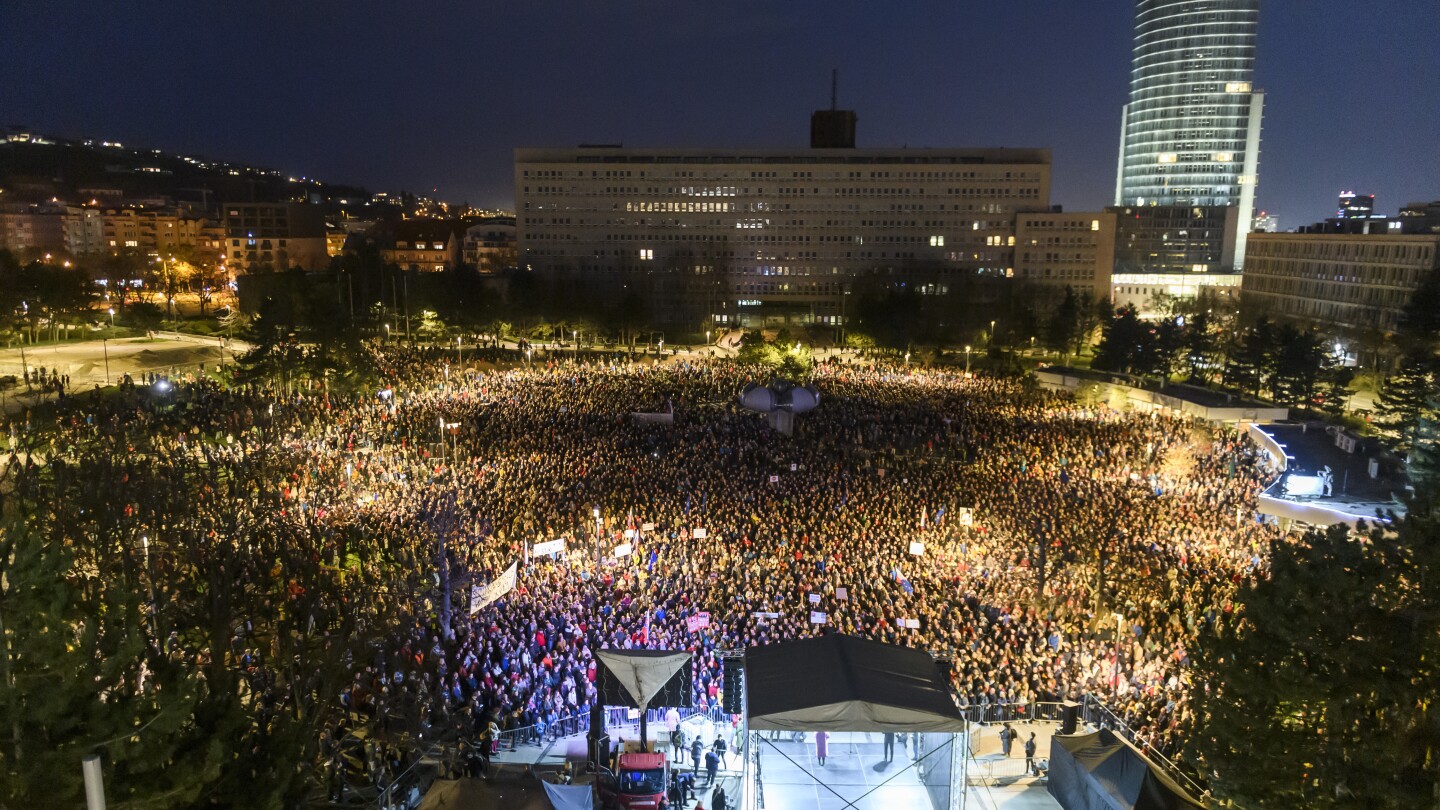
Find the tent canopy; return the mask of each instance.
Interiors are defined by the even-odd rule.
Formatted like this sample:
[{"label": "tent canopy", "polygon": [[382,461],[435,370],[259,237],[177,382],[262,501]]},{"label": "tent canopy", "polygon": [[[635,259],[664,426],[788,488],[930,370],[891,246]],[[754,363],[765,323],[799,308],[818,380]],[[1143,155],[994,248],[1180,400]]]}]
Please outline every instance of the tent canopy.
[{"label": "tent canopy", "polygon": [[1189,810],[1206,807],[1162,771],[1153,766],[1140,752],[1107,728],[1094,733],[1070,735],[1055,735],[1052,741],[1049,791],[1065,808],[1104,808],[1108,810]]},{"label": "tent canopy", "polygon": [[645,708],[666,683],[691,660],[691,653],[687,651],[638,650],[600,650],[596,655],[640,708]]},{"label": "tent canopy", "polygon": [[964,722],[934,659],[923,651],[838,634],[747,649],[745,679],[750,729],[761,730],[906,732],[913,731],[954,733],[964,731]]}]

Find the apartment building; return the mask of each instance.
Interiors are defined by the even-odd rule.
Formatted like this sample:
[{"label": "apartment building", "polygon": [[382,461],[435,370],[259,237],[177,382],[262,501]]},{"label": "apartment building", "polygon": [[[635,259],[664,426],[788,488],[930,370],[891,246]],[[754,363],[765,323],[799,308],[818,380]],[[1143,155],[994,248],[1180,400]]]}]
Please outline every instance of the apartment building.
[{"label": "apartment building", "polygon": [[322,269],[328,265],[327,234],[321,206],[298,203],[230,203],[223,206],[226,262],[233,272],[281,271],[294,267],[310,270]]}]

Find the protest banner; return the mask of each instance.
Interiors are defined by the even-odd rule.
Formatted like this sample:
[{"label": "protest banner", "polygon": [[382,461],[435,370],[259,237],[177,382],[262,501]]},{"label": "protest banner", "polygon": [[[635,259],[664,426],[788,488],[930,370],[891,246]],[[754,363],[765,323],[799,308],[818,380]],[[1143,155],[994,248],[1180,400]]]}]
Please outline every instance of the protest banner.
[{"label": "protest banner", "polygon": [[511,564],[506,572],[482,588],[472,589],[470,612],[473,615],[486,606],[494,602],[514,589],[516,585],[518,562]]}]

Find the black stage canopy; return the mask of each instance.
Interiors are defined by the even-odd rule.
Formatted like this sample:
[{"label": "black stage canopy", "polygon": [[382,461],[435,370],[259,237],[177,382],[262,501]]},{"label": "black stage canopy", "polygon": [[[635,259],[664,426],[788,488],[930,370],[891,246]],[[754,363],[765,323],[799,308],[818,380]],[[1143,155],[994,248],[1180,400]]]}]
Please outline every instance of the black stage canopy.
[{"label": "black stage canopy", "polygon": [[1155,767],[1130,745],[1106,728],[1094,733],[1071,735],[1054,735],[1052,743],[1048,790],[1066,810],[1188,810],[1207,807]]},{"label": "black stage canopy", "polygon": [[746,687],[749,728],[759,730],[907,732],[963,732],[965,725],[937,662],[926,652],[843,635],[828,636],[750,648],[745,652]]}]

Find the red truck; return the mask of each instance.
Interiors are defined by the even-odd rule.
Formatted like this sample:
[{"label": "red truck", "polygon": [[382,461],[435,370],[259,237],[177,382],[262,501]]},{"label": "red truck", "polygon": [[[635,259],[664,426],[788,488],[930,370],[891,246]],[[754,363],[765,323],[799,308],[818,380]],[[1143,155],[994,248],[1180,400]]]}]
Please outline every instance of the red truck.
[{"label": "red truck", "polygon": [[669,782],[669,765],[665,753],[636,753],[620,753],[617,770],[613,773],[604,770],[597,784],[601,807],[611,810],[671,810],[667,798],[667,789]]}]

